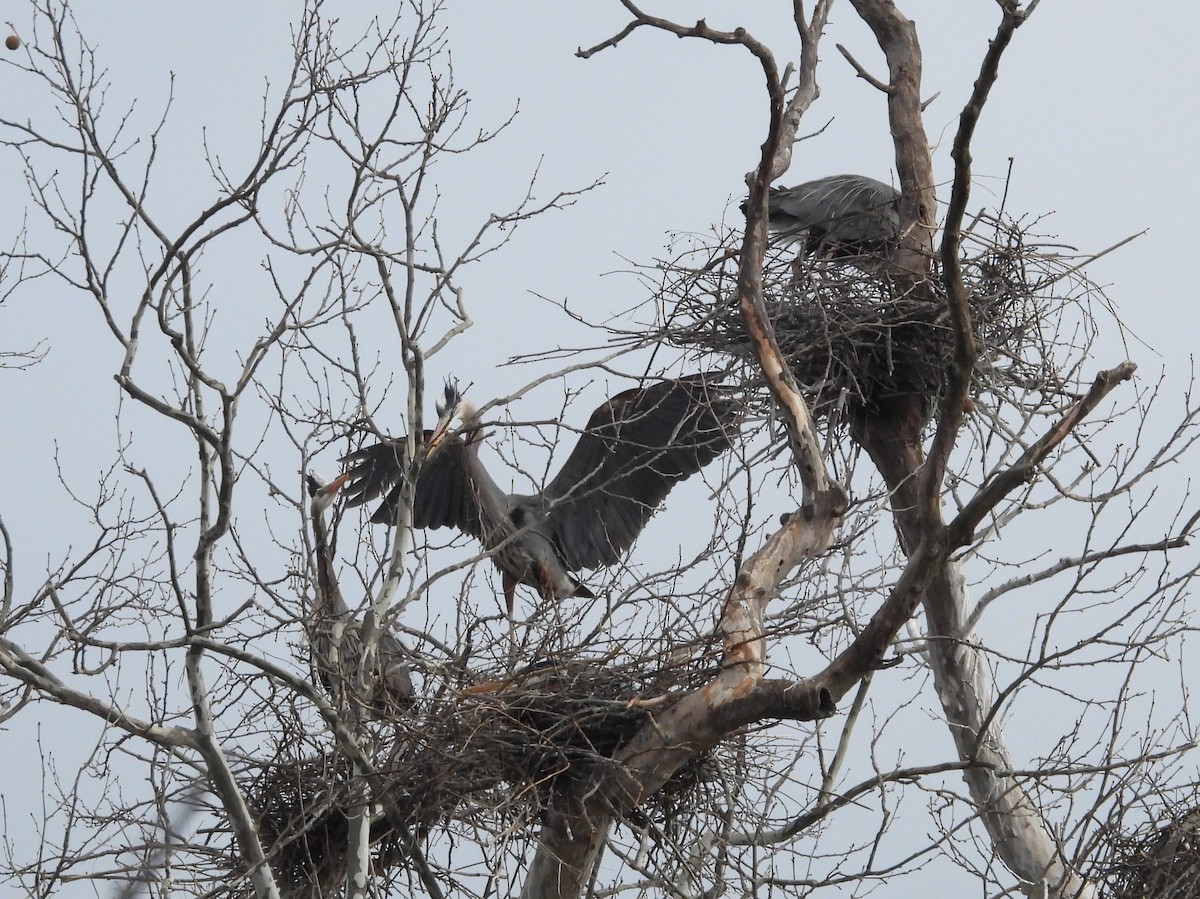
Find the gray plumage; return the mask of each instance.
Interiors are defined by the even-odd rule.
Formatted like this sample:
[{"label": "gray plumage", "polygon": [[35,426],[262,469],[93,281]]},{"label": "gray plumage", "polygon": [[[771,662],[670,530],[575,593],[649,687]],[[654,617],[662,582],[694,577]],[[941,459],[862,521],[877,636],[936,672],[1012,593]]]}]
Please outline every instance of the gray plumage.
[{"label": "gray plumage", "polygon": [[[313,531],[317,579],[316,600],[310,612],[310,631],[314,666],[319,680],[334,701],[353,696],[363,656],[362,624],[345,603],[333,571],[332,553],[324,520],[324,513],[345,481],[344,475],[325,486],[310,474],[307,478]],[[376,711],[393,712],[412,703],[414,690],[407,662],[408,651],[390,632],[381,629],[376,647],[375,665],[368,674],[372,691],[371,705]]]},{"label": "gray plumage", "polygon": [[793,187],[772,187],[769,194],[768,211],[770,230],[786,239],[804,242],[804,252],[814,255],[843,258],[887,251],[896,243],[900,228],[900,193],[889,185],[863,175],[841,174],[810,181]]},{"label": "gray plumage", "polygon": [[[478,459],[482,435],[477,412],[453,384],[447,384],[437,427],[424,435],[428,454],[418,476],[414,495],[413,526],[424,528],[454,527],[479,539],[499,569],[510,615],[516,583],[534,586],[545,600],[592,595],[571,572],[617,563],[675,484],[695,473],[729,447],[737,426],[738,406],[706,374],[697,374],[623,391],[595,410],[559,473],[537,494],[508,494],[500,489]],[[347,456],[347,505],[358,505],[387,494],[370,521],[383,524],[395,520],[404,465],[404,439],[369,446]],[[448,433],[455,418],[463,422],[461,433]]]}]

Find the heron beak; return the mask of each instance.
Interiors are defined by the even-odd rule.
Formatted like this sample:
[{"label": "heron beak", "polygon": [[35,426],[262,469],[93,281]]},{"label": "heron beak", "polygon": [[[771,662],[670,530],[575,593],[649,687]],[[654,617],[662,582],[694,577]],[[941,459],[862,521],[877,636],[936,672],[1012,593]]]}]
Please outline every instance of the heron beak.
[{"label": "heron beak", "polygon": [[442,415],[434,429],[428,442],[425,455],[428,457],[446,436],[455,417],[457,410],[452,408]]},{"label": "heron beak", "polygon": [[324,511],[335,501],[337,492],[349,481],[349,474],[343,473],[327,484],[322,484],[319,479],[311,474],[306,475],[308,493],[313,505],[314,512],[319,513]]},{"label": "heron beak", "polygon": [[310,498],[327,501],[341,489],[349,479],[349,473],[344,473],[329,483],[322,483],[320,478],[310,473],[305,475],[307,491]]},{"label": "heron beak", "polygon": [[349,477],[349,473],[342,473],[332,481],[321,488],[321,493],[327,496],[331,496],[337,493],[345,484]]}]

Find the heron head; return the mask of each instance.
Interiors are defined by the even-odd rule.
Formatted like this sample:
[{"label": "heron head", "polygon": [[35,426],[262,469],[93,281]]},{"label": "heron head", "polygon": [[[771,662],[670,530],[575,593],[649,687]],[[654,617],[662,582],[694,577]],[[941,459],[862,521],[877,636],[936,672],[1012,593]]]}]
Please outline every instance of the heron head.
[{"label": "heron head", "polygon": [[462,399],[462,393],[455,379],[447,379],[444,385],[442,397],[435,402],[435,408],[439,418],[439,424],[444,421],[452,420]]},{"label": "heron head", "polygon": [[432,451],[450,430],[456,420],[465,424],[475,416],[477,410],[464,396],[456,380],[448,379],[445,384],[442,397],[434,403],[439,417],[428,443],[428,451]]},{"label": "heron head", "polygon": [[309,473],[306,477],[307,490],[312,501],[314,511],[319,514],[329,507],[336,498],[339,490],[344,486],[348,479],[348,474],[343,473],[327,484],[317,475]]}]

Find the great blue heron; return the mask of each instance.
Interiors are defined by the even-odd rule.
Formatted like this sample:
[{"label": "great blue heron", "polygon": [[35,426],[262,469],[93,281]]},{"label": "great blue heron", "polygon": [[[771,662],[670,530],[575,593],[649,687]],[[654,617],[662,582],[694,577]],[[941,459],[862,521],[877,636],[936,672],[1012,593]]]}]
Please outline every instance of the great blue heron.
[{"label": "great blue heron", "polygon": [[[596,409],[561,469],[539,494],[510,494],[501,490],[478,459],[483,436],[478,411],[451,381],[437,405],[439,420],[434,430],[425,434],[426,455],[415,484],[413,526],[423,528],[454,527],[479,539],[500,571],[507,609],[511,619],[515,586],[520,582],[534,587],[545,600],[593,595],[571,572],[617,563],[675,484],[693,474],[730,446],[738,418],[738,407],[712,376],[696,374],[623,391]],[[404,466],[403,439],[376,444],[348,455],[347,505],[358,505],[388,493],[370,520],[379,524],[395,520]],[[457,433],[450,431],[455,420],[463,424]]]},{"label": "great blue heron", "polygon": [[794,187],[771,187],[768,201],[769,226],[771,231],[793,241],[804,241],[804,252],[823,257],[846,258],[887,251],[898,239],[900,227],[900,193],[889,185],[863,175],[841,174],[810,181]]},{"label": "great blue heron", "polygon": [[[351,697],[358,679],[363,650],[361,623],[345,603],[333,570],[332,553],[323,516],[347,478],[343,475],[326,485],[311,474],[306,478],[311,501],[310,509],[314,538],[315,565],[317,577],[316,600],[310,613],[314,663],[320,681],[332,698]],[[413,687],[407,662],[408,650],[386,629],[380,631],[376,649],[374,666],[369,672],[372,707],[378,711],[394,711],[412,703]]]}]

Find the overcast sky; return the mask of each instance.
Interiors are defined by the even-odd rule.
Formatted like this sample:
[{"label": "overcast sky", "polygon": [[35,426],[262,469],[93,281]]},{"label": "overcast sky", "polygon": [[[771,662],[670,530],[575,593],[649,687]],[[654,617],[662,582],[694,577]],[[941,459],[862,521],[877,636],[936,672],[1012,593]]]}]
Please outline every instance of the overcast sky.
[{"label": "overcast sky", "polygon": [[[536,168],[538,197],[603,181],[571,208],[521,226],[506,249],[463,275],[475,327],[429,371],[434,380],[452,373],[476,386],[479,401],[509,392],[546,371],[494,367],[514,354],[552,349],[584,338],[560,316],[547,319],[540,295],[601,318],[645,301],[648,288],[628,270],[663,255],[673,236],[733,224],[765,131],[766,104],[758,66],[746,52],[644,31],[585,62],[574,51],[609,37],[627,21],[616,0],[468,3],[450,1],[444,15],[458,84],[470,93],[475,126],[489,127],[520,111],[504,135],[441,175],[442,226],[450,239],[469,233],[484,215],[516,205]],[[1188,1],[1045,0],[1014,39],[974,142],[974,208],[997,205],[1009,173],[1007,212],[1082,253],[1098,252],[1140,231],[1146,234],[1089,267],[1127,328],[1127,344],[1113,328],[1094,361],[1095,371],[1132,358],[1146,387],[1163,374],[1176,393],[1187,385],[1198,328],[1193,298],[1200,275],[1195,79],[1200,6]],[[232,160],[250,151],[259,132],[264,85],[286,79],[296,3],[79,4],[78,22],[110,75],[113,111],[137,101],[136,125],[155,118],[172,90],[174,101],[155,202],[165,218],[183,222],[211,195],[200,140]],[[0,305],[0,350],[44,344],[48,358],[26,371],[0,371],[0,471],[5,482],[0,507],[26,567],[18,570],[24,589],[33,589],[44,564],[60,555],[72,506],[56,480],[55,447],[81,487],[113,456],[118,390],[111,377],[118,356],[92,305],[48,282]],[[800,131],[825,131],[798,146],[784,184],[840,172],[857,172],[895,183],[883,96],[855,74],[833,46],[840,42],[873,73],[886,71],[870,34],[844,1],[836,6],[822,47],[821,94]],[[924,96],[934,98],[924,119],[935,147],[935,173],[943,184],[950,174],[949,141],[998,15],[991,0],[897,0],[917,23],[925,56]],[[744,25],[785,59],[799,56],[785,1],[743,3],[646,3],[647,11],[728,29]],[[0,245],[8,247],[31,209],[12,154],[1,160]],[[45,116],[45,100],[9,66],[1,66],[0,108],[6,118]],[[232,291],[222,306],[256,324],[254,280]],[[0,4],[0,18],[32,41],[25,3]],[[0,729],[0,758],[13,759],[30,735]],[[364,4],[330,4],[327,15],[350,17]]]},{"label": "overcast sky", "polygon": [[[496,379],[491,394],[503,393],[531,377],[527,371],[494,371],[485,363],[560,342],[564,333],[545,334],[536,293],[598,316],[645,300],[645,286],[624,271],[662,255],[672,233],[705,233],[721,221],[733,222],[762,138],[765,106],[758,67],[747,53],[645,31],[586,62],[574,50],[609,37],[625,20],[617,2],[492,4],[484,16],[474,4],[450,3],[445,13],[457,82],[470,93],[475,124],[500,123],[519,103],[520,114],[502,138],[445,170],[441,227],[452,236],[470,231],[484,212],[507,209],[521,198],[532,170],[539,168],[538,197],[603,179],[604,185],[568,209],[521,227],[510,246],[464,276],[477,327],[443,363],[463,380]],[[1200,194],[1190,173],[1198,149],[1189,85],[1200,13],[1192,3],[1104,4],[1102,13],[1084,0],[1048,0],[1016,37],[974,142],[975,207],[997,203],[1012,161],[1007,207],[1014,216],[1041,220],[1036,229],[1084,252],[1099,251],[1139,231],[1147,234],[1090,268],[1133,333],[1146,342],[1128,352],[1150,378],[1158,368],[1186,377],[1192,330],[1180,319],[1199,264],[1193,246]],[[258,132],[264,84],[280,85],[286,71],[291,3],[205,5],[153,4],[141,9],[84,6],[76,15],[111,76],[110,109],[136,101],[139,115],[155,117],[173,89],[174,118],[159,165],[181,219],[212,194],[203,167],[201,137],[236,164]],[[895,181],[882,95],[857,77],[833,47],[840,42],[873,71],[883,71],[879,51],[847,5],[838,5],[822,47],[821,94],[801,131],[825,131],[799,146],[784,184],[847,170]],[[926,114],[939,179],[949,177],[948,142],[997,16],[991,1],[904,3],[920,29],[925,55],[924,94],[936,97]],[[42,367],[6,378],[7,416],[32,419],[19,444],[44,460],[56,419],[42,415],[46,399],[80,360],[70,338],[86,341],[93,321],[74,313],[79,300],[50,294],[4,306],[0,317],[9,345],[25,346],[46,334],[47,319],[61,332]],[[731,17],[727,3],[705,12],[715,28],[745,24],[785,59],[796,54],[785,3],[756,2]],[[10,234],[26,211],[20,190],[9,189],[2,213]],[[90,383],[108,400],[92,407],[101,418],[109,413],[113,387],[105,378]],[[5,96],[6,109],[45,100],[17,90]],[[696,18],[697,4],[676,2],[658,10]],[[1118,346],[1098,366],[1119,362]],[[22,30],[14,3],[7,15]],[[247,307],[257,286],[248,281]],[[15,452],[11,436],[0,445]]]}]

